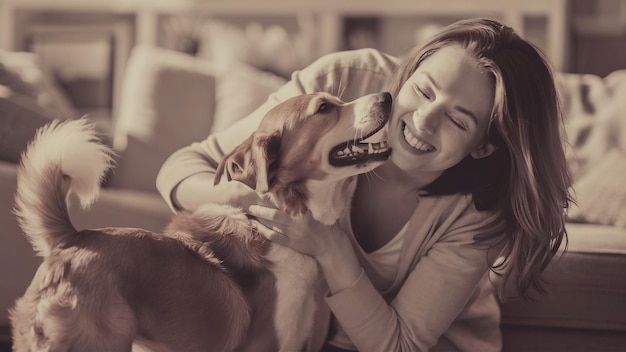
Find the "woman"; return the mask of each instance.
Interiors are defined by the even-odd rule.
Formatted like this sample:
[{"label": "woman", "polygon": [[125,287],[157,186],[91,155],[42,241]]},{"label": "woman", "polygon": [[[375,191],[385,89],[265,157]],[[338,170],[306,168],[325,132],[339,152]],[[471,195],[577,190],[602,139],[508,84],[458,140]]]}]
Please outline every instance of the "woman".
[{"label": "woman", "polygon": [[[263,106],[228,130],[178,151],[164,164],[156,184],[173,209],[192,209],[205,202],[226,202],[244,207],[255,217],[259,231],[271,240],[310,255],[318,260],[329,290],[325,300],[332,314],[330,329],[319,323],[326,350],[409,351],[434,349],[477,351],[501,350],[498,303],[489,277],[490,269],[500,274],[499,292],[512,285],[521,295],[541,286],[540,274],[554,255],[566,235],[563,218],[569,201],[570,177],[560,139],[561,114],[553,77],[548,64],[533,46],[516,35],[512,29],[490,19],[463,20],[445,28],[422,47],[411,50],[400,60],[371,49],[332,54],[293,74],[291,81],[272,94]],[[291,96],[321,90],[340,95],[345,102],[369,93],[389,90],[394,97],[392,116],[388,128],[388,141],[393,150],[391,157],[372,174],[359,176],[351,215],[334,226],[326,227],[305,216],[293,218],[264,204],[253,191],[235,181],[212,187],[212,175],[219,160],[252,132],[268,109]]]}]

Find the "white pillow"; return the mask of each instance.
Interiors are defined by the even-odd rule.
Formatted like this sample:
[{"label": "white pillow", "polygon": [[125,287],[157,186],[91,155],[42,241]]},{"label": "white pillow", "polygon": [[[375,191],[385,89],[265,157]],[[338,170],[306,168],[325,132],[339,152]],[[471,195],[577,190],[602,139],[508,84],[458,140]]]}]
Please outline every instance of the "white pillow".
[{"label": "white pillow", "polygon": [[165,159],[179,148],[205,138],[210,132],[213,121],[215,102],[215,71],[210,62],[181,53],[148,45],[134,47],[128,62],[122,87],[120,109],[114,128],[114,147],[121,157],[110,184],[115,186],[156,192],[155,183],[157,173]]}]

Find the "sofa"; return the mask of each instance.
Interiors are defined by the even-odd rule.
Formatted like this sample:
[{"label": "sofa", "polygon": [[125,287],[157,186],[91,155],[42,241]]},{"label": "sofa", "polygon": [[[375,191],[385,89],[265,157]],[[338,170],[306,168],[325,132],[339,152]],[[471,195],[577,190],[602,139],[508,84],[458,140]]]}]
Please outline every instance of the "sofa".
[{"label": "sofa", "polygon": [[[568,157],[575,177],[575,189],[578,205],[571,208],[567,227],[569,239],[561,252],[545,272],[547,294],[535,293],[530,301],[512,297],[502,302],[502,327],[505,351],[623,351],[626,345],[626,187],[624,180],[626,168],[626,71],[618,71],[606,77],[576,74],[558,74],[563,94]],[[257,52],[251,56],[249,52],[199,51],[194,55],[148,45],[134,47],[126,67],[118,115],[111,129],[101,131],[106,140],[117,152],[115,170],[108,176],[98,201],[87,211],[80,209],[74,202],[70,208],[71,217],[77,228],[94,228],[108,226],[130,226],[160,231],[170,219],[171,211],[157,193],[154,184],[159,167],[172,151],[228,126],[263,102],[267,95],[286,81],[286,73],[303,65],[315,58],[301,58],[296,62],[281,62],[280,69],[270,66],[278,62],[267,58],[262,65]],[[22,234],[11,211],[16,184],[16,160],[36,128],[52,118],[78,118],[69,102],[31,54],[0,52],[0,226],[0,312],[0,327],[5,341],[3,347],[8,348],[8,310],[25,290],[40,262]],[[28,67],[18,67],[25,62],[31,63]],[[217,52],[230,57],[215,57]]]}]

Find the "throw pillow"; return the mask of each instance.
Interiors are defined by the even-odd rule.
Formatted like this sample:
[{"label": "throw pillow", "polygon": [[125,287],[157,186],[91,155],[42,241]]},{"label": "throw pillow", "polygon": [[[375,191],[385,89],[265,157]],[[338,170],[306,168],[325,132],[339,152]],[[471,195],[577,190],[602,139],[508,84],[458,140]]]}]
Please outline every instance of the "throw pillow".
[{"label": "throw pillow", "polygon": [[123,82],[119,114],[114,127],[114,147],[119,154],[119,161],[110,184],[112,186],[156,192],[155,184],[156,176],[162,164],[174,151],[195,141],[202,140],[209,134],[213,120],[215,101],[215,73],[211,64],[205,60],[196,58],[186,54],[148,45],[141,45],[134,48],[127,64]]},{"label": "throw pillow", "polygon": [[626,187],[624,187],[624,175],[626,175],[626,153],[618,148],[613,148],[578,180],[573,185],[578,206],[573,206],[568,215],[568,219],[573,222],[592,223],[615,226],[626,228]]}]

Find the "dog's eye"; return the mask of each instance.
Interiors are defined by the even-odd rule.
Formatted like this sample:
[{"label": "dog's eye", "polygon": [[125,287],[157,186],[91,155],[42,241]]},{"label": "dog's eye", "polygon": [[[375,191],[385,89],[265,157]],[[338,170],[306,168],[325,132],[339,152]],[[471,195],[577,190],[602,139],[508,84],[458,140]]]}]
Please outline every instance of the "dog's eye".
[{"label": "dog's eye", "polygon": [[328,111],[330,107],[330,104],[327,102],[321,102],[320,105],[319,105],[316,113],[323,113]]}]

